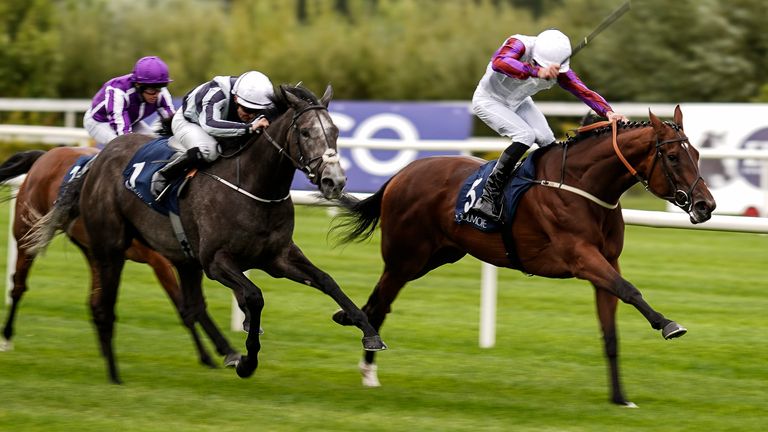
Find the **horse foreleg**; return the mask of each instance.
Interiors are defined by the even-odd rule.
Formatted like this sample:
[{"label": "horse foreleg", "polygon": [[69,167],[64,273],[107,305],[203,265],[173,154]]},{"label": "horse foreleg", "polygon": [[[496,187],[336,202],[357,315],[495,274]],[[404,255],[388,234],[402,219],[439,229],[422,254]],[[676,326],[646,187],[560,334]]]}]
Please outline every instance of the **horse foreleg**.
[{"label": "horse foreleg", "polygon": [[579,269],[574,273],[578,278],[588,280],[598,289],[604,289],[616,296],[622,301],[635,307],[646,319],[654,330],[662,330],[662,336],[666,339],[676,338],[685,334],[687,330],[675,322],[666,318],[660,313],[653,309],[644,299],[640,291],[633,285],[622,277],[616,268],[606,261],[604,257],[595,251],[589,251],[592,253],[578,253]]},{"label": "horse foreleg", "polygon": [[119,376],[112,344],[114,325],[116,319],[114,310],[117,297],[117,293],[121,272],[125,262],[124,255],[120,254],[108,260],[96,262],[89,257],[92,279],[90,302],[93,322],[96,328],[101,350],[106,362],[110,379],[114,384],[121,384],[122,382]]},{"label": "horse foreleg", "polygon": [[636,405],[626,399],[623,393],[620,378],[618,362],[618,345],[616,325],[616,313],[618,298],[610,293],[596,287],[595,293],[598,317],[603,335],[604,347],[606,358],[609,368],[609,376],[611,387],[611,399],[613,403],[629,407],[636,407]]},{"label": "horse foreleg", "polygon": [[[219,249],[214,255],[205,272],[210,278],[219,282],[236,292],[242,293],[246,309],[250,318],[251,328],[260,328],[261,313],[264,306],[263,294],[259,288],[249,280],[237,266],[229,253]],[[247,354],[236,360],[236,373],[242,378],[246,378],[252,375],[258,366],[258,354],[260,350],[260,332],[250,331],[246,339],[246,346]]]},{"label": "horse foreleg", "polygon": [[370,323],[365,313],[359,309],[328,274],[319,269],[307,259],[296,244],[292,244],[286,254],[275,259],[266,270],[275,277],[284,277],[294,281],[314,287],[332,298],[342,309],[350,321],[363,332],[362,344],[366,351],[378,351],[388,349],[379,336],[378,332]]},{"label": "horse foreleg", "polygon": [[14,332],[14,323],[19,304],[24,294],[27,290],[27,280],[29,271],[34,261],[34,256],[27,253],[25,249],[17,248],[17,256],[15,268],[15,272],[13,276],[13,286],[10,298],[11,301],[7,317],[3,329],[3,337],[0,341],[0,351],[9,351],[13,350],[13,344],[12,339]]}]

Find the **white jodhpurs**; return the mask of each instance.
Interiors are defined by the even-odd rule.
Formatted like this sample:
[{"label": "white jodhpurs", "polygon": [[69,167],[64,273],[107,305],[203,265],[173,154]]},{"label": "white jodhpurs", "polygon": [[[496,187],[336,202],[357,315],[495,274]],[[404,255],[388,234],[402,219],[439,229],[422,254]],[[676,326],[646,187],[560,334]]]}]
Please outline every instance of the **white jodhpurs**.
[{"label": "white jodhpurs", "polygon": [[[109,123],[99,122],[93,119],[91,110],[89,109],[85,114],[83,118],[83,124],[85,129],[94,140],[98,147],[102,147],[118,136],[117,132],[112,127]],[[153,136],[156,135],[153,129],[143,121],[140,121],[132,125],[132,132]]]},{"label": "white jodhpurs", "polygon": [[217,141],[207,133],[197,124],[188,121],[183,115],[182,110],[178,110],[175,114],[172,121],[172,129],[175,139],[170,140],[169,143],[176,151],[185,152],[194,147],[198,147],[205,160],[211,163],[218,158],[219,154]]},{"label": "white jodhpurs", "polygon": [[502,136],[509,137],[512,141],[522,143],[529,146],[535,143],[542,147],[551,143],[555,140],[554,134],[541,111],[537,108],[529,96],[515,108],[510,108],[507,104],[476,91],[472,101],[473,112],[491,128]]}]

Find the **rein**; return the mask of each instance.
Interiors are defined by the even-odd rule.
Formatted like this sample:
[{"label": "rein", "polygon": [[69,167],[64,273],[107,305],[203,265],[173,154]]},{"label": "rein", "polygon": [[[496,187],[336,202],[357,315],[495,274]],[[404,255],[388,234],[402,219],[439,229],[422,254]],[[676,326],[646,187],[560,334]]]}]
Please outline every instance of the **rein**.
[{"label": "rein", "polygon": [[[329,163],[338,162],[339,158],[335,149],[331,148],[329,139],[316,110],[328,110],[324,105],[308,105],[294,113],[289,128],[288,134],[294,132],[298,129],[297,120],[304,114],[310,111],[314,111],[321,125],[323,133],[328,149],[320,156],[315,157],[304,163],[304,156],[297,136],[296,141],[296,145],[299,155],[298,160],[294,158],[290,155],[290,149],[291,141],[287,139],[288,144],[284,146],[279,144],[276,140],[263,129],[258,129],[255,133],[257,136],[263,134],[264,138],[274,147],[275,147],[280,155],[288,159],[293,165],[297,169],[304,172],[313,184],[317,184],[317,179],[322,167]],[[206,175],[216,180],[235,191],[244,195],[256,201],[264,203],[278,203],[288,200],[291,196],[290,192],[284,197],[277,199],[267,199],[259,197],[236,185],[216,175],[202,171],[201,173]],[[245,148],[253,143],[258,138],[254,137],[229,154],[219,156],[223,158],[232,158],[242,152]],[[313,168],[312,164],[319,160],[322,160],[318,166]],[[239,168],[238,170],[238,184],[239,182]],[[318,174],[312,171],[318,171]]]},{"label": "rein", "polygon": [[[692,205],[692,197],[693,190],[702,179],[700,173],[687,192],[678,188],[671,176],[666,163],[662,162],[662,166],[665,176],[675,192],[673,196],[665,197],[658,195],[650,189],[649,180],[644,178],[626,159],[618,146],[617,133],[617,120],[599,122],[579,128],[577,132],[582,133],[610,125],[612,130],[612,144],[615,154],[631,175],[635,177],[644,187],[648,191],[657,196],[674,204],[685,211],[690,212]],[[617,208],[620,203],[610,204],[581,189],[565,184],[564,182],[567,148],[567,143],[564,148],[560,182],[554,182],[547,180],[530,180],[539,185],[565,190],[584,197],[601,206],[611,210]],[[676,127],[677,138],[661,141],[656,136],[656,152],[649,176],[653,173],[657,161],[663,160],[660,148],[666,144],[688,142],[688,138],[680,133]],[[690,154],[686,148],[686,153],[690,159]]]}]

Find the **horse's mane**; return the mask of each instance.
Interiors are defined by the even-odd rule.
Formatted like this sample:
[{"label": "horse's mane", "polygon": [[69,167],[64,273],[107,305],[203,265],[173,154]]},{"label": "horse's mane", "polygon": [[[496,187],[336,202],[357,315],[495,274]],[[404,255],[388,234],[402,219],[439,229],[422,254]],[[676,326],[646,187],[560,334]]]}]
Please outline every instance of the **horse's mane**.
[{"label": "horse's mane", "polygon": [[270,99],[274,106],[268,111],[267,117],[275,119],[285,113],[288,109],[289,105],[283,93],[284,92],[288,92],[311,105],[319,105],[320,103],[316,96],[309,90],[299,84],[295,85],[281,84],[270,98]]},{"label": "horse's mane", "polygon": [[[582,141],[588,138],[611,133],[613,128],[609,125],[581,132],[577,131],[574,135],[568,136],[565,141],[559,141],[557,145],[572,145]],[[650,127],[651,125],[651,121],[617,121],[617,132],[623,130]],[[680,131],[682,130],[681,126],[669,121],[662,122],[676,131]],[[582,122],[582,126],[594,123],[591,118],[585,117]]]}]

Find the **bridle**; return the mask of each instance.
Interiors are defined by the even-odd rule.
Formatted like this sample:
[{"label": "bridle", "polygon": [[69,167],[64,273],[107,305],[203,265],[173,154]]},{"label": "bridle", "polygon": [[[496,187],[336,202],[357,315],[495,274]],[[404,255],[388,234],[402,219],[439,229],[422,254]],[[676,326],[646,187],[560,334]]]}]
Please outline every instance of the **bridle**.
[{"label": "bridle", "polygon": [[[617,125],[615,120],[611,120],[613,147],[618,157],[633,176],[650,192],[660,198],[670,202],[682,209],[687,213],[691,211],[693,203],[692,198],[693,191],[697,185],[702,179],[697,165],[690,154],[689,149],[690,143],[686,135],[680,133],[680,127],[676,125],[666,124],[674,129],[677,136],[671,139],[660,141],[658,135],[656,135],[655,154],[647,179],[640,175],[634,167],[626,160],[618,146],[617,139]],[[686,154],[696,170],[696,179],[687,190],[680,188],[670,172],[672,172],[663,156],[662,149],[666,144],[680,143]],[[661,164],[664,174],[674,193],[669,196],[662,196],[653,191],[650,187],[651,176],[653,175],[656,164],[661,159]]]},{"label": "bridle", "polygon": [[[319,116],[318,110],[328,111],[324,105],[307,105],[294,113],[286,137],[286,145],[281,145],[274,140],[265,130],[261,132],[270,144],[274,146],[280,154],[287,158],[294,166],[297,169],[304,172],[312,183],[317,185],[325,166],[331,163],[336,163],[340,160],[336,149],[332,147],[326,131]],[[316,115],[322,129],[326,144],[327,150],[321,155],[307,160],[302,150],[299,129],[297,122],[300,117],[311,111]],[[295,142],[298,154],[298,158],[291,157],[290,150],[292,142]],[[293,141],[291,136],[296,137]]]},{"label": "bridle", "polygon": [[[286,145],[281,145],[263,129],[257,129],[253,137],[230,153],[219,155],[223,158],[231,158],[237,155],[254,142],[262,134],[269,143],[277,149],[279,154],[287,158],[295,168],[304,172],[312,183],[317,185],[323,171],[328,164],[339,163],[340,160],[336,149],[332,147],[326,131],[318,114],[318,110],[328,110],[324,105],[307,105],[293,114],[286,138]],[[297,121],[304,114],[310,111],[314,112],[320,123],[326,143],[327,148],[323,154],[306,161],[301,147]],[[200,172],[216,180],[230,188],[254,200],[264,203],[277,203],[285,201],[291,196],[289,192],[286,196],[276,199],[268,199],[259,197],[247,191],[240,187],[239,161],[238,159],[237,178],[237,184],[232,183],[216,175],[204,171]],[[296,137],[295,142],[299,156],[296,160],[290,155],[291,133]]]}]

